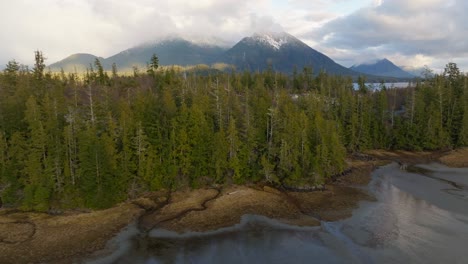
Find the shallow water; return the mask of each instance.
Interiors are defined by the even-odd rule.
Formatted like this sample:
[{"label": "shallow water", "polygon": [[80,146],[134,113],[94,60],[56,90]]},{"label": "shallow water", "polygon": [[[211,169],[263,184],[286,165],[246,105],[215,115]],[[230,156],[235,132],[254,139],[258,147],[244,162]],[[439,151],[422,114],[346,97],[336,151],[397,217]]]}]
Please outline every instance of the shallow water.
[{"label": "shallow water", "polygon": [[373,179],[367,189],[376,196],[377,202],[362,202],[351,218],[336,222],[322,222],[320,227],[303,228],[285,225],[273,220],[257,216],[245,216],[239,225],[208,233],[195,233],[180,235],[162,230],[154,230],[147,235],[138,234],[135,228],[131,227],[112,243],[120,248],[114,254],[101,259],[93,260],[89,263],[468,263],[468,169],[451,169],[438,164],[422,165],[410,168],[414,173],[403,171],[394,163],[377,169],[373,174]]},{"label": "shallow water", "polygon": [[[392,82],[387,82],[383,84],[387,89],[390,88],[406,88],[413,85],[413,86],[415,85],[408,82],[398,82],[390,83]],[[365,83],[365,86],[369,88],[367,89],[374,90],[380,90],[382,84],[380,83]],[[359,84],[357,83],[353,83],[353,87],[355,90],[359,89]]]}]

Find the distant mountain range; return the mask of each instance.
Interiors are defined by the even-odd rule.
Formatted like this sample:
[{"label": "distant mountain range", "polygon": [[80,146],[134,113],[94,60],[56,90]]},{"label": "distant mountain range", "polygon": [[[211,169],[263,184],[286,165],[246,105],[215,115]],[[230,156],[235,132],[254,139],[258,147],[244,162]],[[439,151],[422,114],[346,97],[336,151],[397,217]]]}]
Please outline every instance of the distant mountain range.
[{"label": "distant mountain range", "polygon": [[390,77],[403,78],[408,78],[410,79],[415,77],[415,76],[403,70],[397,66],[387,59],[386,58],[372,63],[366,63],[357,65],[353,65],[350,69],[354,71],[371,75],[380,76]]},{"label": "distant mountain range", "polygon": [[349,69],[338,64],[324,54],[317,51],[288,33],[283,32],[279,33],[271,33],[255,34],[249,37],[245,37],[231,48],[215,45],[192,42],[178,37],[166,39],[157,43],[143,45],[128,49],[107,58],[103,58],[90,54],[75,54],[48,66],[53,71],[58,71],[62,69],[67,72],[83,72],[93,64],[97,57],[106,70],[110,70],[114,62],[119,71],[131,71],[134,66],[145,68],[153,53],[157,55],[161,66],[178,65],[182,66],[197,65],[201,64],[212,65],[216,63],[221,63],[234,66],[237,70],[262,71],[270,67],[275,70],[286,73],[292,73],[294,69],[301,71],[305,67],[311,67],[315,73],[322,71],[335,75],[345,75],[355,77],[364,74],[375,80],[384,78],[388,79],[392,77],[403,78],[413,78],[411,74],[404,74],[402,70],[386,59],[374,65],[353,66]]},{"label": "distant mountain range", "polygon": [[82,72],[94,64],[95,59],[98,58],[105,69],[110,70],[114,62],[119,70],[131,71],[134,65],[143,69],[153,54],[157,54],[160,65],[178,65],[183,66],[203,64],[211,64],[219,61],[226,49],[218,46],[197,44],[180,38],[172,38],[153,44],[148,44],[135,47],[125,50],[108,58],[103,58],[88,54],[75,54],[48,66],[53,71],[59,71],[63,68],[67,72]]}]

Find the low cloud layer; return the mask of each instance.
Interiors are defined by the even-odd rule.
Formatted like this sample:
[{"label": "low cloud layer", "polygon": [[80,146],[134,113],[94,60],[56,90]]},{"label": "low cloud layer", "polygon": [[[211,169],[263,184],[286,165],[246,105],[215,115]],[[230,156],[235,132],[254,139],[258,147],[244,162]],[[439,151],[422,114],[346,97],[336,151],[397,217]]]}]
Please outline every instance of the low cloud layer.
[{"label": "low cloud layer", "polygon": [[0,38],[2,42],[0,50],[0,66],[12,59],[28,64],[32,63],[34,50],[42,50],[51,63],[77,52],[84,52],[106,57],[136,45],[153,41],[168,35],[176,35],[192,38],[224,39],[223,43],[232,44],[253,32],[285,30],[343,65],[348,66],[365,61],[386,57],[400,65],[417,66],[427,65],[437,70],[443,68],[448,61],[456,61],[463,70],[468,70],[468,24],[464,20],[468,2],[460,0],[335,0],[331,1],[317,0],[262,0],[258,1],[236,0],[217,1],[211,0],[188,1],[182,0],[167,1],[151,0],[118,1],[104,0],[96,1],[92,0],[19,0],[15,1],[0,1]]}]

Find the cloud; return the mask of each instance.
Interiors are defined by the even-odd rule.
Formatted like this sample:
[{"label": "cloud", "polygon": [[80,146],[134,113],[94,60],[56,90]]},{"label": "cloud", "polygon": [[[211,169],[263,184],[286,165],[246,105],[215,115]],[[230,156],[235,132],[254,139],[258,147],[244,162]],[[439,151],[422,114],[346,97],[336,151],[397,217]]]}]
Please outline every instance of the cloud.
[{"label": "cloud", "polygon": [[402,0],[373,2],[374,4],[360,9],[349,15],[335,19],[327,23],[317,30],[308,32],[307,38],[318,39],[316,48],[327,48],[330,53],[342,57],[341,61],[349,60],[346,53],[350,56],[360,55],[380,58],[388,56],[403,63],[413,63],[420,67],[422,63],[435,62],[442,58],[446,60],[468,57],[468,27],[463,13],[468,9],[468,2],[461,0],[446,1],[442,0],[414,0],[410,1]]},{"label": "cloud", "polygon": [[274,21],[273,17],[269,16],[259,16],[255,14],[251,14],[250,17],[250,33],[261,32],[279,32],[283,31],[283,30],[282,26]]},{"label": "cloud", "polygon": [[15,1],[0,1],[0,21],[2,45],[0,52],[0,63],[5,63],[12,59],[31,64],[34,50],[42,50],[48,59],[48,63],[59,60],[73,53],[84,52],[106,57],[133,46],[153,41],[168,35],[217,36],[232,42],[253,29],[258,29],[273,25],[277,28],[279,24],[274,23],[271,17],[253,12],[268,4],[266,0],[257,1],[237,0],[218,1],[214,0],[201,0],[193,1],[175,0],[171,1],[149,0],[120,1],[114,0],[46,0],[42,1],[28,0],[19,0]]},{"label": "cloud", "polygon": [[468,70],[468,24],[463,20],[468,9],[468,1],[460,0],[263,0],[256,1],[242,0],[199,0],[195,1],[181,0],[164,1],[160,0],[135,0],[131,1],[115,0],[17,0],[13,1],[0,1],[0,37],[2,44],[0,51],[0,66],[12,59],[32,65],[34,50],[42,50],[48,59],[46,63],[52,63],[74,53],[81,52],[107,57],[131,47],[156,40],[169,35],[176,35],[192,39],[223,39],[225,44],[232,44],[244,37],[259,31],[287,31],[345,66],[368,60],[386,57],[398,64],[409,63],[416,67],[428,63],[434,68],[444,67],[446,61],[453,60],[462,63],[460,68]]}]

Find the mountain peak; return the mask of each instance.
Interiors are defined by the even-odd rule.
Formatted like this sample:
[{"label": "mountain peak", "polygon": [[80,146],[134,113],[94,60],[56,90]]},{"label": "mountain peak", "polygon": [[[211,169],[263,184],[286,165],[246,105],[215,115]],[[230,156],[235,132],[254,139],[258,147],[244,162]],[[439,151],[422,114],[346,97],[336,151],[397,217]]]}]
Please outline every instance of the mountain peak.
[{"label": "mountain peak", "polygon": [[69,72],[82,72],[86,70],[89,66],[94,64],[95,59],[104,60],[104,58],[96,56],[92,54],[86,53],[75,53],[63,59],[48,66],[52,71],[57,71],[57,72],[63,69],[64,71]]},{"label": "mountain peak", "polygon": [[351,68],[354,68],[368,66],[385,65],[394,65],[391,61],[386,58],[382,58],[384,59],[373,59],[365,61],[352,65]]},{"label": "mountain peak", "polygon": [[392,62],[386,58],[377,60],[356,65],[354,65],[349,69],[359,72],[379,76],[393,77],[402,78],[411,78],[415,77],[410,73],[406,72],[397,66]]},{"label": "mountain peak", "polygon": [[396,66],[395,64],[386,58],[382,58],[384,59],[378,60],[376,64],[389,65]]},{"label": "mountain peak", "polygon": [[295,40],[295,38],[285,32],[263,32],[261,33],[254,33],[251,38],[255,41],[261,43],[265,45],[267,45],[276,50],[280,50],[282,46]]}]

